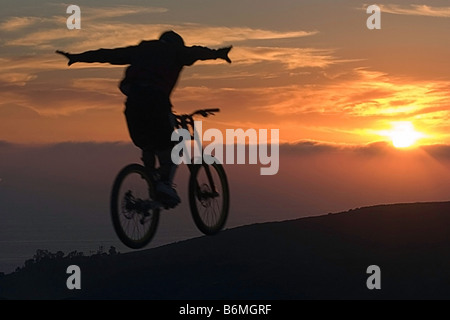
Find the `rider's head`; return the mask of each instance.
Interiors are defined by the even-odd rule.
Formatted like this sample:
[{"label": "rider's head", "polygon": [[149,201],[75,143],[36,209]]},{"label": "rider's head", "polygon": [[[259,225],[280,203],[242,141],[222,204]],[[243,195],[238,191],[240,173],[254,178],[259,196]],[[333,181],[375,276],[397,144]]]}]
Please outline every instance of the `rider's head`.
[{"label": "rider's head", "polygon": [[159,39],[161,41],[165,43],[166,43],[178,46],[184,46],[184,41],[182,37],[178,34],[173,31],[167,31],[163,33],[162,33]]}]

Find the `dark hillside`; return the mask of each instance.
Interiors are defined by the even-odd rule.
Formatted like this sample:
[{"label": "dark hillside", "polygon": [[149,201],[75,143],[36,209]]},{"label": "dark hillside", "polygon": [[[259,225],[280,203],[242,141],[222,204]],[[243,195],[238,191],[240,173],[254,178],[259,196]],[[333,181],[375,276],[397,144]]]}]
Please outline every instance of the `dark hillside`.
[{"label": "dark hillside", "polygon": [[[317,299],[450,299],[450,202],[384,205],[357,209],[341,213],[288,221],[250,225],[227,230],[214,237],[202,237],[157,248],[119,255],[65,259],[34,265],[12,274],[0,278],[0,296],[9,299],[60,299],[71,298],[94,299]],[[82,274],[82,290],[69,291],[66,287],[66,267],[72,264],[80,266]],[[367,290],[366,281],[369,276],[366,272],[369,265],[378,265],[381,269],[381,290]]]}]

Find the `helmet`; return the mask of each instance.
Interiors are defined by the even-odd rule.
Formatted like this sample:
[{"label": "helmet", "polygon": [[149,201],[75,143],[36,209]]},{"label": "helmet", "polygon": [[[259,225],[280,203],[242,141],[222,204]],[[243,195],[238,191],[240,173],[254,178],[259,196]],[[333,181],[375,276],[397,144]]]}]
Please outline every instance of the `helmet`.
[{"label": "helmet", "polygon": [[184,41],[182,37],[178,34],[173,31],[167,31],[163,33],[162,33],[159,39],[161,41],[166,43],[175,45],[180,46],[184,46]]}]

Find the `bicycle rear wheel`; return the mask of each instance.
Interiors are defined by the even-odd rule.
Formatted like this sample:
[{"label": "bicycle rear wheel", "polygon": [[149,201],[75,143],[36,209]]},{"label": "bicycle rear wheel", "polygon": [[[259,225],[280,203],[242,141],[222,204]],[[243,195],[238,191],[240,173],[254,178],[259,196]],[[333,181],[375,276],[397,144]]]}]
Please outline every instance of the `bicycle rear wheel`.
[{"label": "bicycle rear wheel", "polygon": [[152,182],[145,169],[141,164],[130,164],[122,169],[118,174],[114,182],[111,195],[111,217],[115,232],[121,241],[127,246],[134,249],[138,249],[144,247],[150,242],[154,235],[158,226],[160,209],[154,200],[154,191]]},{"label": "bicycle rear wheel", "polygon": [[207,235],[213,235],[222,230],[225,225],[228,216],[229,206],[229,190],[227,178],[224,170],[221,164],[214,163],[210,165],[203,163],[193,165],[191,172],[189,184],[189,200],[192,217],[196,225],[200,231]]}]

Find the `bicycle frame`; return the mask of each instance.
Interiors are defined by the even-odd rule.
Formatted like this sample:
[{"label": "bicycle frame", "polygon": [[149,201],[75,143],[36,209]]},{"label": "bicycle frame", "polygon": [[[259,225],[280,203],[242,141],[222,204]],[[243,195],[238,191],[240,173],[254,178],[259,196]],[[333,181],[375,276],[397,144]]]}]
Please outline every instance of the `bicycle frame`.
[{"label": "bicycle frame", "polygon": [[[191,138],[197,145],[198,151],[199,149],[201,153],[201,157],[203,160],[203,148],[200,141],[194,138],[198,135],[197,130],[196,132],[195,122],[193,118],[196,115],[200,115],[204,117],[208,117],[210,115],[214,115],[215,112],[219,112],[221,109],[203,109],[195,111],[191,114],[175,115],[176,123],[175,128],[178,129],[180,128],[188,130],[191,134]],[[214,179],[212,178],[211,171],[208,166],[205,166],[205,170],[211,187],[213,192],[213,193],[217,193],[216,187],[214,183]],[[193,167],[195,164],[195,160],[187,164],[190,173],[192,173]],[[190,129],[190,128],[192,128],[192,133]]]}]

